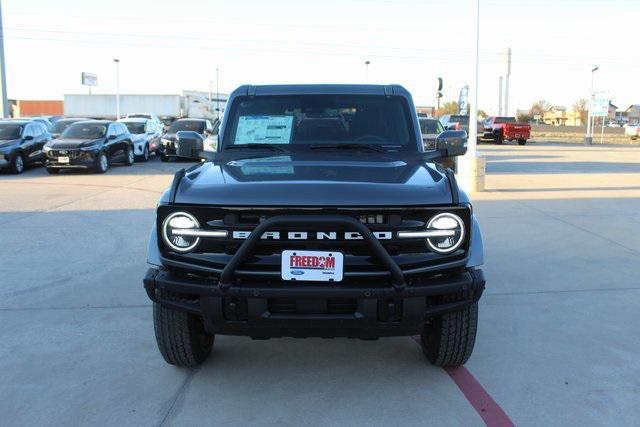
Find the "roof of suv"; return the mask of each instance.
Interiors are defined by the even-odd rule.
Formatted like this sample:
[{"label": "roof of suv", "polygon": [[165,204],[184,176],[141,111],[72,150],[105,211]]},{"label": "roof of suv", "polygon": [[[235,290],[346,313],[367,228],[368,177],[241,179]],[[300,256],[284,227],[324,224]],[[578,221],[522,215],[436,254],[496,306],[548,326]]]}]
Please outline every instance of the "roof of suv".
[{"label": "roof of suv", "polygon": [[406,89],[399,85],[380,85],[358,84],[294,84],[292,85],[261,85],[257,86],[245,85],[234,90],[231,96],[252,95],[258,96],[265,95],[314,95],[333,94],[356,95],[398,95],[410,97],[409,93]]}]

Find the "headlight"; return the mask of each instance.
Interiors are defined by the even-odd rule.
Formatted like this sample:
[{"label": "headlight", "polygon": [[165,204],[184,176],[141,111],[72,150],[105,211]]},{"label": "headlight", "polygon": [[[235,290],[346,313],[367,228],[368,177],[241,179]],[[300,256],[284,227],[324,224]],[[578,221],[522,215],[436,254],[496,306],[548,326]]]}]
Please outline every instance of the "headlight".
[{"label": "headlight", "polygon": [[100,144],[95,144],[88,146],[79,148],[82,151],[95,151],[99,149],[100,148]]},{"label": "headlight", "polygon": [[198,245],[200,238],[192,235],[188,232],[199,229],[199,224],[195,217],[188,213],[184,212],[175,212],[166,217],[162,225],[162,236],[165,243],[172,249],[177,252],[185,253],[191,251]]},{"label": "headlight", "polygon": [[50,144],[51,143],[46,143],[43,147],[43,151],[46,153],[48,153],[52,148]]},{"label": "headlight", "polygon": [[432,232],[442,231],[442,236],[427,237],[428,246],[434,251],[441,254],[446,254],[455,251],[463,242],[465,234],[465,229],[463,220],[457,215],[450,213],[442,213],[431,218],[427,225],[427,231],[434,231]]}]

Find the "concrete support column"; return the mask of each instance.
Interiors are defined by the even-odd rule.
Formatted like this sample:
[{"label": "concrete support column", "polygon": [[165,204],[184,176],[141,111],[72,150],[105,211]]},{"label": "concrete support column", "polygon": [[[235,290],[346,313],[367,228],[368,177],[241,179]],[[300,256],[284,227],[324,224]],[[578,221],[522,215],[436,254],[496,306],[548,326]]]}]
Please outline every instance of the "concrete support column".
[{"label": "concrete support column", "polygon": [[458,158],[458,172],[456,177],[458,184],[465,192],[469,193],[480,192],[484,191],[485,187],[486,159],[482,155],[470,156],[465,156],[467,155]]}]

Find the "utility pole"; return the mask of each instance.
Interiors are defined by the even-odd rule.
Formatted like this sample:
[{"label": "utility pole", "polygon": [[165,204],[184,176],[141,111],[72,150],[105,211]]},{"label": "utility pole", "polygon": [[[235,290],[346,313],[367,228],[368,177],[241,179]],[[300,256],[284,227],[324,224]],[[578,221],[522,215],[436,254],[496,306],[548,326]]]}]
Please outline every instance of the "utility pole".
[{"label": "utility pole", "polygon": [[366,73],[366,83],[370,82],[369,81],[369,66],[371,62],[372,61],[367,60],[365,61]]},{"label": "utility pole", "polygon": [[220,68],[216,67],[216,116],[219,122],[220,117],[219,98],[220,97],[219,92],[219,69]]},{"label": "utility pole", "polygon": [[503,106],[502,102],[503,98],[503,76],[499,76],[499,87],[498,112],[498,116],[502,116],[503,114]]},{"label": "utility pole", "polygon": [[0,1],[0,117],[10,117],[11,114],[7,98],[6,83],[5,65],[4,46],[4,41],[3,24],[2,15],[1,0]]},{"label": "utility pole", "polygon": [[116,58],[112,60],[115,64],[116,68],[116,120],[120,120],[120,99],[119,78],[119,59]]},{"label": "utility pole", "polygon": [[591,82],[589,95],[588,100],[588,108],[587,123],[587,127],[584,141],[584,145],[591,145],[593,137],[591,109],[591,105],[593,101],[594,97],[594,73],[600,69],[597,65],[592,68],[591,73]]},{"label": "utility pole", "polygon": [[505,79],[504,105],[504,115],[509,117],[509,87],[511,71],[511,50],[510,46],[507,50],[507,56],[506,61],[507,65]]}]

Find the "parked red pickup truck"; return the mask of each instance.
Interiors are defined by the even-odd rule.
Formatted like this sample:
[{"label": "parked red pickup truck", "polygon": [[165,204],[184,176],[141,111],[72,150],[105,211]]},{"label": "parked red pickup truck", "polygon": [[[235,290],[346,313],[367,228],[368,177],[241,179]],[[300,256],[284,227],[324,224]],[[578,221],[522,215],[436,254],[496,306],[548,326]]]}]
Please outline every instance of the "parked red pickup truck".
[{"label": "parked red pickup truck", "polygon": [[487,118],[483,123],[484,131],[483,139],[492,139],[496,144],[501,144],[505,141],[516,141],[521,145],[525,145],[530,136],[531,126],[526,123],[518,123],[514,117],[494,117],[496,116]]}]

